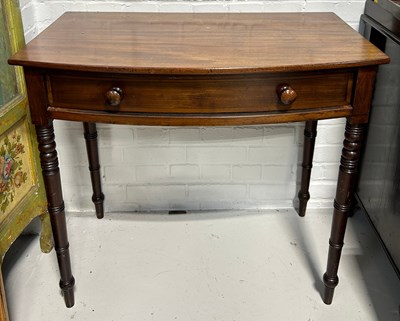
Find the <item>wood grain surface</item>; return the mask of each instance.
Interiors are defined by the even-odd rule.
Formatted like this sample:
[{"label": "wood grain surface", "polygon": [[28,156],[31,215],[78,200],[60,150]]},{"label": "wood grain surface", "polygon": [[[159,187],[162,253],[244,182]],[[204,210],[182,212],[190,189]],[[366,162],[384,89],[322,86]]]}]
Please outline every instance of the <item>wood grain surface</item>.
[{"label": "wood grain surface", "polygon": [[248,13],[234,14],[220,13],[192,14],[172,13],[168,14],[146,13],[87,13],[71,12],[65,14],[8,61],[12,64],[45,68],[67,69],[78,71],[93,71],[127,73],[149,73],[170,74],[268,72],[315,70],[366,66],[388,62],[388,57],[378,50],[355,31],[332,13]]},{"label": "wood grain surface", "polygon": [[[54,74],[47,77],[47,84],[49,106],[77,109],[129,113],[171,113],[188,114],[221,113],[263,113],[273,111],[291,111],[326,107],[349,106],[354,76],[352,72],[308,73],[302,73],[275,73],[271,76],[267,74],[223,75],[198,75],[194,76],[184,75],[175,76],[159,75],[136,75],[107,77],[93,74],[63,75]],[[297,100],[291,104],[285,105],[279,101],[275,88],[281,83],[289,83],[297,93]],[[113,87],[120,88],[123,94],[120,104],[113,106],[106,103],[106,93]]]}]

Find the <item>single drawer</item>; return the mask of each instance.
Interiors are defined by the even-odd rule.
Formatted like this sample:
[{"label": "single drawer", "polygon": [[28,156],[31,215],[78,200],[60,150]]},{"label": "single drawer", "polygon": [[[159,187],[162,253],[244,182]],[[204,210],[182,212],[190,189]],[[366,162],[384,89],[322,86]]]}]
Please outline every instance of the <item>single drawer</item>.
[{"label": "single drawer", "polygon": [[102,74],[51,74],[47,76],[47,80],[49,105],[53,107],[73,109],[125,113],[189,114],[261,113],[286,111],[329,107],[348,106],[350,103],[354,74],[350,72],[331,72],[322,74],[315,73],[289,74],[257,74],[235,75],[198,75],[194,76],[180,75],[120,75],[113,77]]}]

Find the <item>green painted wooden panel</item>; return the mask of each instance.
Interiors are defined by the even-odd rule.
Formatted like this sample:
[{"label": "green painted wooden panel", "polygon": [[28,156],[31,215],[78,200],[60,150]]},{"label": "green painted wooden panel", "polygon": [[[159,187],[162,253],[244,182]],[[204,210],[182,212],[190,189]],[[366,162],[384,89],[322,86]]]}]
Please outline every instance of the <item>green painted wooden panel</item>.
[{"label": "green painted wooden panel", "polygon": [[[43,181],[40,172],[39,157],[36,144],[34,128],[30,123],[26,93],[22,68],[9,66],[7,62],[9,56],[24,46],[23,30],[19,4],[19,0],[0,0],[0,266],[7,250],[33,218],[39,216],[42,222],[41,245],[43,252],[49,252],[52,247],[52,239],[49,216],[46,209],[47,204]],[[26,187],[25,191],[21,190],[24,185]],[[28,157],[22,160],[22,155]],[[21,192],[19,197],[16,192]],[[23,132],[17,133],[24,128]]]},{"label": "green painted wooden panel", "polygon": [[5,11],[3,7],[2,2],[0,2],[0,109],[4,106],[15,97],[18,93],[17,82],[14,67],[8,65],[7,60],[10,55],[10,42],[5,15]]}]

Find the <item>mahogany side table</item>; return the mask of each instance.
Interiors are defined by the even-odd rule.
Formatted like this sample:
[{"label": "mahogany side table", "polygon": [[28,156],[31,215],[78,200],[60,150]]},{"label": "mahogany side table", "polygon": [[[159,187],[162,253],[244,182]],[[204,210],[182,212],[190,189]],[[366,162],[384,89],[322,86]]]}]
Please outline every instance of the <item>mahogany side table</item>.
[{"label": "mahogany side table", "polygon": [[32,119],[36,127],[43,173],[61,278],[60,284],[68,308],[74,305],[74,279],[72,275],[63,200],[52,119],[83,122],[87,146],[97,217],[103,217],[103,195],[101,191],[97,143],[96,122],[139,125],[184,126],[233,126],[305,121],[305,131],[299,215],[304,216],[309,194],[309,185],[317,123],[319,119],[347,117],[329,247],[327,270],[323,277],[325,287],[324,302],[330,305],[338,279],[337,275],[345,231],[356,179],[361,148],[368,118],[377,66],[388,62],[389,58],[332,13],[182,14],[118,13],[71,13],[63,15],[23,49],[9,59],[10,64],[23,66],[27,86]]}]

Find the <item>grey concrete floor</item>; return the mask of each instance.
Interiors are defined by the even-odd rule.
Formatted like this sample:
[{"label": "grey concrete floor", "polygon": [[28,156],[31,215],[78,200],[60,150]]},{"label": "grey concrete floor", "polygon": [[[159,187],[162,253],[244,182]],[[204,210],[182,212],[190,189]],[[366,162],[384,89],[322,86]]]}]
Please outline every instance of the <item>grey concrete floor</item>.
[{"label": "grey concrete floor", "polygon": [[400,283],[367,220],[362,213],[357,213],[349,222],[339,273],[340,280],[332,305],[328,306],[321,301],[322,277],[325,269],[332,210],[309,210],[305,218],[299,218],[293,210],[263,210],[259,211],[233,211],[192,213],[180,215],[124,213],[107,215],[103,220],[97,220],[94,215],[70,213],[68,219],[73,271],[76,281],[76,304],[72,309],[65,308],[58,286],[58,269],[54,252],[47,254],[40,253],[38,236],[25,236],[19,239],[7,255],[3,268],[11,321],[53,321],[64,320],[87,321],[123,321],[127,320],[156,321],[262,321],[327,321],[331,320],[352,321],[399,321]]}]

